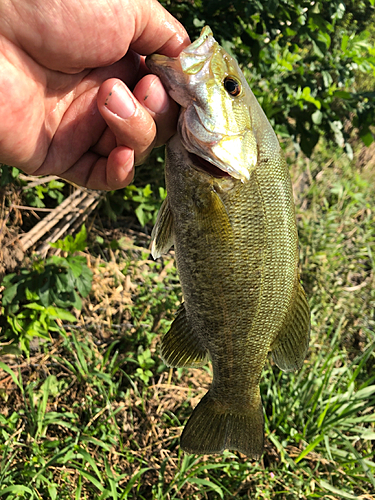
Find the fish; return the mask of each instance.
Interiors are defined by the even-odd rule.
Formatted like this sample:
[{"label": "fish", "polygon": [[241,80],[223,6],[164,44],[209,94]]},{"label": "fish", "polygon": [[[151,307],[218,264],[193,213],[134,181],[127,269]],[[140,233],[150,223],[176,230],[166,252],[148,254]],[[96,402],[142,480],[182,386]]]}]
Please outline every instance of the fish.
[{"label": "fish", "polygon": [[188,46],[175,59],[154,53],[145,60],[149,70],[160,78],[168,93],[181,107],[176,134],[167,142],[165,173],[167,196],[159,212],[152,234],[152,255],[156,259],[174,247],[183,296],[183,301],[169,330],[161,341],[161,356],[168,367],[199,367],[211,360],[213,374],[211,386],[193,411],[182,433],[180,444],[185,453],[218,454],[226,449],[238,451],[254,459],[260,459],[264,446],[264,416],[259,384],[264,366],[270,354],[279,369],[287,372],[301,369],[308,350],[310,331],[310,311],[299,273],[299,246],[291,179],[283,152],[271,125],[252,92],[236,60],[219,45],[209,27],[205,25],[198,39]]}]

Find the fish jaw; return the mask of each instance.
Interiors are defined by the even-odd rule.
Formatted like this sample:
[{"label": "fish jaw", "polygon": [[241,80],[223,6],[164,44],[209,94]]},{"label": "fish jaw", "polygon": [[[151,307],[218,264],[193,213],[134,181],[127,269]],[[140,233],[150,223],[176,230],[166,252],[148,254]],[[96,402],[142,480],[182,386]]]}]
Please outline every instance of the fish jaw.
[{"label": "fish jaw", "polygon": [[[258,157],[258,149],[249,108],[249,96],[251,92],[244,77],[235,60],[220,47],[213,37],[210,28],[205,27],[198,39],[182,51],[176,59],[156,54],[148,57],[146,62],[151,71],[160,77],[170,96],[183,108],[180,114],[178,129],[183,145],[187,151],[202,158],[236,179],[246,182],[257,165]],[[228,94],[224,87],[224,81],[227,76],[234,77],[241,87],[241,94],[235,97]]]}]

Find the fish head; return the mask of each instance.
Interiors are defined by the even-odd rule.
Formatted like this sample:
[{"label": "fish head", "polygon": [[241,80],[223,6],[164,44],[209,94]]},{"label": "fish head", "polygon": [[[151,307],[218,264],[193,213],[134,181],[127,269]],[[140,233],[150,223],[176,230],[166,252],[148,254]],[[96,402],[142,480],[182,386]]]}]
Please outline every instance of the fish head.
[{"label": "fish head", "polygon": [[205,26],[199,38],[183,50],[176,59],[157,54],[147,57],[146,63],[150,70],[160,77],[169,94],[182,108],[179,118],[178,129],[183,147],[191,154],[213,165],[211,175],[215,167],[224,176],[230,176],[243,182],[248,180],[257,163],[258,155],[257,143],[249,107],[253,96],[244,76],[237,63],[214,39],[211,29]]}]

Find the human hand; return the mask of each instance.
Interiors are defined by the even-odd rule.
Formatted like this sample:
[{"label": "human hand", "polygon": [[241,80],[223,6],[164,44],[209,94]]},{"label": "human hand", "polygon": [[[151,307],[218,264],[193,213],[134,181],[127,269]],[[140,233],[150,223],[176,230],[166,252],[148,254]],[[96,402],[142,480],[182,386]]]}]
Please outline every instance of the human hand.
[{"label": "human hand", "polygon": [[142,162],[153,147],[165,143],[175,132],[178,110],[176,103],[169,98],[157,76],[148,74],[143,56],[156,52],[175,57],[189,42],[186,30],[155,0],[9,0],[0,3],[0,161],[19,168],[32,175],[54,174],[93,189],[118,189],[130,183],[134,173],[134,165]]}]

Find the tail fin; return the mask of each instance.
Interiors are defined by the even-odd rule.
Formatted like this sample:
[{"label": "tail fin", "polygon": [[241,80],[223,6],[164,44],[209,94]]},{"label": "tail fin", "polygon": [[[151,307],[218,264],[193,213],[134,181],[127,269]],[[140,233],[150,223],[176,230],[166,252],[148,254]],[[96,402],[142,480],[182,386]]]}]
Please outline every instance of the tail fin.
[{"label": "tail fin", "polygon": [[207,454],[223,453],[224,449],[237,450],[250,457],[259,459],[263,453],[264,429],[263,409],[259,392],[255,406],[249,407],[248,411],[243,413],[233,412],[225,405],[211,396],[209,391],[197,405],[186,425],[181,438],[181,448],[188,453]]}]

